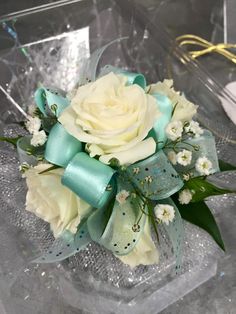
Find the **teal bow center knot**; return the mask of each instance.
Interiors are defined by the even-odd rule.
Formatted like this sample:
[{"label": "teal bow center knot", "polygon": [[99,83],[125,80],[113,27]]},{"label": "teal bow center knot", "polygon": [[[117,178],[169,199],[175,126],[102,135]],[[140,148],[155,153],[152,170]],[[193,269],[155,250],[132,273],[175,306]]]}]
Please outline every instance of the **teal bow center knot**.
[{"label": "teal bow center knot", "polygon": [[[44,156],[46,160],[53,164],[65,168],[61,182],[82,199],[92,206],[88,216],[79,224],[76,235],[65,232],[43,256],[35,261],[40,262],[50,262],[63,260],[81,250],[92,240],[99,243],[117,255],[125,255],[131,252],[140,239],[148,216],[143,213],[148,211],[145,207],[142,198],[133,199],[129,197],[123,205],[116,200],[117,193],[123,190],[131,191],[134,187],[146,198],[153,201],[165,200],[182,188],[183,182],[168,160],[162,149],[166,141],[165,128],[171,119],[172,105],[168,97],[161,94],[151,95],[156,99],[156,103],[161,115],[148,136],[154,138],[157,143],[157,150],[154,155],[127,168],[126,173],[129,178],[127,182],[121,180],[119,172],[111,167],[102,163],[98,160],[89,156],[84,150],[85,145],[68,133],[62,125],[58,122],[50,129]],[[41,87],[35,92],[35,101],[42,114],[46,117],[53,115],[57,118],[69,105],[69,101],[60,90]],[[110,71],[127,76],[127,85],[136,84],[146,90],[146,79],[142,74],[128,72],[111,66],[107,66],[101,70],[103,75]],[[174,238],[179,238],[182,228],[178,227],[175,231],[179,236],[171,229],[171,234],[170,238],[173,243],[173,247],[177,248]],[[181,226],[178,219],[178,226]]]}]

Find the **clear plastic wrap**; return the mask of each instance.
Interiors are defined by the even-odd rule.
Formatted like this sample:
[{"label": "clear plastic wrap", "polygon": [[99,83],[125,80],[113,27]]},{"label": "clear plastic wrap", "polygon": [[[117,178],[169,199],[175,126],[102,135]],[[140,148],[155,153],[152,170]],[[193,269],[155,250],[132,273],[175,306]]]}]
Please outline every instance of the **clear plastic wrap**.
[{"label": "clear plastic wrap", "polygon": [[[84,62],[94,50],[118,38],[126,38],[109,46],[102,56],[98,69],[108,64],[143,73],[150,83],[172,77],[177,88],[189,98],[199,105],[199,120],[205,126],[211,129],[217,138],[218,150],[232,161],[231,152],[235,145],[236,131],[221,107],[220,96],[232,101],[232,97],[226,91],[219,89],[217,83],[208,78],[202,69],[185,54],[175,46],[161,25],[149,22],[147,17],[138,6],[133,6],[131,1],[94,1],[86,0],[51,6],[47,10],[39,9],[7,17],[3,20],[18,36],[13,40],[5,28],[0,31],[0,37],[4,40],[6,49],[0,50],[0,85],[5,95],[0,111],[0,131],[7,137],[24,131],[15,122],[22,120],[22,115],[15,105],[14,100],[24,112],[33,102],[33,93],[39,84],[56,87],[68,92],[76,85],[80,78]],[[0,231],[1,235],[0,250],[0,299],[7,314],[22,313],[78,313],[78,309],[86,313],[157,313],[214,275],[217,267],[217,259],[221,254],[211,238],[203,230],[186,223],[182,271],[178,276],[173,275],[175,263],[170,243],[163,229],[160,240],[162,247],[160,264],[151,266],[138,266],[134,270],[123,264],[108,251],[93,243],[83,251],[59,264],[36,265],[29,262],[48,248],[53,240],[48,224],[24,210],[26,188],[25,183],[18,171],[19,162],[13,149],[8,144],[0,144],[0,182],[1,186],[0,199]],[[213,209],[219,202],[211,202]]]}]

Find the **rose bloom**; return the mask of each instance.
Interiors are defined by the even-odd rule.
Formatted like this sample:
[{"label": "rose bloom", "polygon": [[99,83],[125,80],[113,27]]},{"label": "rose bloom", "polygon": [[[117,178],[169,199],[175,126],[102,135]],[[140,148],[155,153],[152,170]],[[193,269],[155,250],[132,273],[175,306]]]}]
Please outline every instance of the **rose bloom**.
[{"label": "rose bloom", "polygon": [[100,162],[108,163],[113,158],[117,158],[121,164],[131,164],[139,160],[146,158],[154,153],[156,148],[156,144],[153,138],[149,138],[145,139],[155,123],[160,114],[155,98],[147,93],[139,86],[135,84],[131,85],[126,85],[128,79],[122,74],[117,75],[112,72],[92,82],[80,87],[72,98],[70,106],[65,109],[59,118],[59,121],[70,134],[82,142],[87,143],[86,148],[91,157],[100,156]]},{"label": "rose bloom", "polygon": [[155,84],[152,84],[148,87],[150,91],[149,90],[150,94],[158,93],[166,95],[171,101],[174,109],[174,106],[176,106],[171,120],[174,121],[182,121],[183,123],[187,121],[191,121],[193,116],[196,114],[198,106],[195,105],[186,99],[185,96],[180,94],[180,92],[175,91],[173,87],[173,80],[164,80],[163,82],[159,82]]},{"label": "rose bloom", "polygon": [[61,184],[61,177],[63,174],[64,169],[56,169],[40,174],[39,173],[47,169],[52,165],[48,164],[38,164],[38,165],[26,171],[25,174],[28,191],[26,197],[26,209],[45,221],[49,223],[55,237],[57,237],[61,235],[63,231],[67,230],[74,234],[77,230],[77,227],[82,219],[91,209],[90,205],[81,199],[66,187]]}]

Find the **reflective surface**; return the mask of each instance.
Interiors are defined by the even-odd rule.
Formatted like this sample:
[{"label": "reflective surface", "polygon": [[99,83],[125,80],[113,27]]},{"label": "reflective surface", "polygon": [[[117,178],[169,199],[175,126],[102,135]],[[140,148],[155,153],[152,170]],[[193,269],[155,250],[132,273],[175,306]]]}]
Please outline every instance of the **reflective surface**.
[{"label": "reflective surface", "polygon": [[[16,17],[16,22],[11,19],[6,24],[18,34],[18,42],[5,29],[1,29],[0,38],[3,45],[0,51],[0,84],[5,92],[25,111],[32,102],[32,95],[39,82],[51,86],[56,86],[69,91],[79,80],[81,65],[93,50],[118,37],[129,36],[129,39],[116,43],[106,51],[100,63],[99,68],[108,63],[144,73],[150,82],[170,77],[174,78],[176,86],[199,105],[199,120],[213,131],[217,137],[218,149],[221,157],[235,163],[235,127],[225,114],[221,106],[221,96],[231,102],[234,98],[222,88],[224,83],[232,79],[225,65],[226,60],[207,58],[199,60],[199,67],[178,49],[174,48],[171,40],[159,24],[159,16],[164,17],[178,9],[181,14],[185,12],[185,21],[189,21],[187,13],[190,9],[194,11],[194,0],[186,10],[186,1],[181,1],[178,5],[170,1],[162,2],[155,10],[151,10],[152,4],[150,0],[150,11],[146,15],[141,11],[134,10],[130,1],[119,1],[119,5],[114,1],[91,1],[87,0],[41,12]],[[34,313],[37,307],[39,313],[79,313],[73,307],[79,307],[81,298],[76,298],[76,289],[92,294],[91,286],[108,298],[104,304],[108,309],[110,305],[108,296],[116,296],[119,305],[125,299],[131,300],[146,288],[163,286],[172,279],[168,275],[172,266],[171,254],[166,251],[168,262],[153,268],[140,268],[134,271],[117,263],[109,253],[95,247],[61,265],[45,267],[28,264],[33,255],[50,243],[51,238],[46,225],[32,216],[27,216],[23,209],[25,188],[17,173],[17,160],[9,146],[2,145],[1,170],[1,195],[2,213],[1,227],[2,241],[1,256],[2,292],[8,313],[13,314],[20,309],[22,314]],[[196,290],[174,305],[162,313],[226,313],[234,309],[235,275],[233,264],[236,258],[234,251],[236,237],[234,233],[235,227],[234,218],[235,198],[231,197],[214,198],[210,203],[217,215],[228,250],[225,256],[221,257],[219,271],[216,278]],[[187,245],[190,265],[187,261],[187,269],[204,261],[213,265],[211,258],[204,260],[206,253],[214,254],[215,247],[203,233],[197,241],[190,241],[192,246]],[[11,123],[23,118],[10,99],[2,98],[1,110],[2,131],[13,134],[16,126]],[[225,81],[215,81],[206,75],[205,68],[213,69],[215,78],[225,77]],[[223,179],[228,179],[228,186],[235,185],[235,176],[230,175]],[[100,282],[94,282],[94,277],[110,284],[101,288]],[[156,313],[156,304],[152,302],[151,313]],[[138,288],[127,291],[122,289],[133,286]],[[200,233],[191,233],[187,226],[190,238]],[[223,182],[221,174],[218,179],[219,185]],[[171,19],[166,21],[168,25],[175,22]],[[91,303],[89,309],[97,307]],[[229,64],[230,72],[235,70]],[[61,299],[61,291],[66,300]],[[205,271],[205,279],[209,276]],[[11,305],[9,299],[14,300]],[[145,298],[145,292],[141,298]]]}]

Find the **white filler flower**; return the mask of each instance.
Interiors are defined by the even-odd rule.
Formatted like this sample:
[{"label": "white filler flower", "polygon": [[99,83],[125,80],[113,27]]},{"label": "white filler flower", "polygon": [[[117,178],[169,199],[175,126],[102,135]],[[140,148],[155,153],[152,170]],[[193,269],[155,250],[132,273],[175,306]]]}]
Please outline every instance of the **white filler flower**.
[{"label": "white filler flower", "polygon": [[192,194],[190,190],[189,189],[186,189],[182,190],[179,194],[179,200],[180,204],[189,204],[189,203],[192,199]]},{"label": "white filler flower", "polygon": [[209,175],[212,169],[212,163],[208,158],[204,156],[205,157],[201,157],[197,159],[195,166],[196,170],[202,175]]},{"label": "white filler flower", "polygon": [[159,204],[155,206],[154,211],[157,219],[159,219],[159,220],[167,225],[169,225],[169,222],[172,222],[175,216],[175,211],[173,206],[166,204]]},{"label": "white filler flower", "polygon": [[40,130],[42,131],[36,132],[34,133],[32,138],[31,141],[31,145],[36,147],[38,146],[42,146],[46,141],[47,140],[47,136],[44,130]]},{"label": "white filler flower", "polygon": [[120,205],[121,203],[121,205],[125,203],[127,198],[128,198],[130,194],[129,192],[125,190],[121,190],[116,196],[116,200],[117,200]]},{"label": "white filler flower", "polygon": [[182,135],[183,129],[183,125],[181,121],[173,121],[169,123],[166,128],[166,134],[169,139],[173,141],[174,141],[181,137]]},{"label": "white filler flower", "polygon": [[186,149],[183,150],[177,154],[177,162],[183,166],[187,166],[187,165],[191,164],[192,158],[192,152],[188,150],[184,150]]},{"label": "white filler flower", "polygon": [[28,113],[30,116],[34,116],[35,110],[36,110],[36,106],[34,104],[30,104],[32,105],[29,105],[28,109]]},{"label": "white filler flower", "polygon": [[168,152],[167,156],[170,162],[174,165],[178,164],[177,163],[177,157],[176,159],[177,154],[172,150]]},{"label": "white filler flower", "polygon": [[185,127],[185,131],[187,132],[191,132],[196,136],[194,137],[199,137],[204,132],[202,128],[200,127],[198,122],[192,120],[189,125],[190,126]]},{"label": "white filler flower", "polygon": [[26,127],[29,132],[29,133],[33,134],[39,131],[39,130],[41,126],[41,120],[37,117],[31,117],[29,116],[27,121],[26,123]]}]

